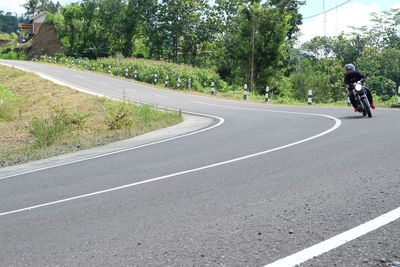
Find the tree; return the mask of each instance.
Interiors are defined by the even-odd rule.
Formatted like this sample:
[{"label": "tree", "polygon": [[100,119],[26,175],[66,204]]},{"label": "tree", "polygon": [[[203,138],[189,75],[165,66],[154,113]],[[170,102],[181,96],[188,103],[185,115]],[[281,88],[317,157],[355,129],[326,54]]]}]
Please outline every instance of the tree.
[{"label": "tree", "polygon": [[94,29],[92,24],[95,18],[95,14],[97,6],[98,6],[97,1],[98,0],[83,0],[81,3],[81,11],[82,9],[81,16],[83,24],[83,45],[85,48],[89,47],[89,35],[90,29]]},{"label": "tree", "polygon": [[37,15],[39,11],[40,4],[39,0],[27,0],[27,1],[23,6],[26,10],[25,16],[30,17]]},{"label": "tree", "polygon": [[2,32],[11,34],[12,33],[18,30],[18,19],[16,16],[12,16],[12,13],[10,12],[5,13],[5,15],[3,11],[0,11],[0,33]]},{"label": "tree", "polygon": [[66,36],[67,35],[68,36],[69,48],[69,52],[73,54],[75,52],[76,48],[76,41],[79,37],[78,33],[79,29],[79,24],[78,20],[81,18],[82,14],[82,9],[79,5],[75,4],[71,4],[62,9],[62,14],[64,17],[64,25],[67,30]]},{"label": "tree", "polygon": [[224,60],[231,69],[228,76],[235,76],[241,77],[240,80],[236,77],[231,81],[241,84],[251,82],[251,74],[253,54],[252,40],[254,27],[254,73],[255,85],[259,86],[263,89],[266,83],[274,74],[279,62],[283,59],[286,45],[286,36],[291,27],[288,23],[290,16],[285,13],[282,9],[265,4],[261,5],[255,2],[250,5],[242,6],[237,17],[232,20],[232,26],[227,33],[225,37],[225,43],[224,45],[226,49],[224,57],[229,60]]}]

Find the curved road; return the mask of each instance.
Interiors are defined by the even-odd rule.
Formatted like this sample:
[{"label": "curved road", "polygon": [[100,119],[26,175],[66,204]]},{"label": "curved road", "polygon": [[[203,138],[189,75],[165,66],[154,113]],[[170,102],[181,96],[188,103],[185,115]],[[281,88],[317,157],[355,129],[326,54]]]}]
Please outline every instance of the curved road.
[{"label": "curved road", "polygon": [[213,120],[212,129],[161,143],[2,179],[0,170],[0,266],[89,266],[262,266],[273,263],[277,266],[291,266],[297,264],[304,266],[353,266],[385,264],[400,260],[400,193],[400,114],[399,110],[376,109],[371,119],[362,118],[349,108],[326,108],[268,105],[230,101],[161,90],[93,73],[26,62],[0,61],[45,75],[86,90],[115,97],[126,95],[130,99],[212,116]]}]

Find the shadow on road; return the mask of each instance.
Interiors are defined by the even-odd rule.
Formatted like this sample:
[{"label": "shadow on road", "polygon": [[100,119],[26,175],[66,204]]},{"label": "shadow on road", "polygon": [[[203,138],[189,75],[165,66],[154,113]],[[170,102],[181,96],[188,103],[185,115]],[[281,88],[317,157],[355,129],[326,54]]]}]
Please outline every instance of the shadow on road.
[{"label": "shadow on road", "polygon": [[360,119],[365,119],[369,117],[365,117],[360,115],[356,115],[352,116],[340,117],[339,119],[343,120],[347,120]]}]

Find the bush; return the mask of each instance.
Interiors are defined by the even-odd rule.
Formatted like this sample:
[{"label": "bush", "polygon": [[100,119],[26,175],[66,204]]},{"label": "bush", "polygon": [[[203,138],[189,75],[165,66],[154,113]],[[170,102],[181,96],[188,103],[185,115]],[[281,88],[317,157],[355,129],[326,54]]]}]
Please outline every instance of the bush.
[{"label": "bush", "polygon": [[51,115],[49,119],[35,119],[32,124],[31,128],[29,132],[35,139],[34,144],[34,148],[39,148],[47,146],[54,144],[57,140],[73,129],[69,120],[65,115],[61,114],[56,115]]},{"label": "bush", "polygon": [[132,117],[133,111],[135,107],[134,105],[125,101],[123,102],[116,102],[112,103],[105,118],[106,124],[107,125],[109,129],[113,130],[117,129],[121,129],[132,126],[133,122]]},{"label": "bush", "polygon": [[76,113],[71,115],[67,112],[63,106],[54,108],[55,115],[51,115],[49,119],[35,119],[32,124],[29,133],[35,138],[34,145],[35,148],[39,148],[52,145],[58,140],[68,133],[69,133],[73,130],[74,126],[81,127],[86,122],[86,118],[91,114],[87,113]]},{"label": "bush", "polygon": [[382,76],[378,76],[376,77],[372,77],[371,80],[366,82],[366,86],[373,92],[375,92],[377,96],[379,96],[382,101],[387,101],[392,97],[396,95],[397,95],[395,82]]},{"label": "bush", "polygon": [[127,68],[128,68],[128,78],[134,78],[136,69],[138,72],[138,80],[143,82],[154,83],[154,76],[156,73],[158,77],[157,84],[164,85],[167,75],[169,82],[168,86],[174,88],[178,88],[178,80],[180,77],[181,81],[179,88],[182,89],[189,89],[189,78],[191,82],[191,89],[201,91],[203,91],[204,87],[209,88],[211,87],[211,83],[214,82],[216,90],[224,91],[227,90],[227,83],[220,79],[218,74],[209,69],[205,69],[195,68],[190,66],[171,63],[160,61],[140,59],[127,58],[120,61],[115,58],[100,58],[96,61],[98,65],[103,64],[105,71],[110,66],[112,67],[111,71],[113,75],[124,76]]}]

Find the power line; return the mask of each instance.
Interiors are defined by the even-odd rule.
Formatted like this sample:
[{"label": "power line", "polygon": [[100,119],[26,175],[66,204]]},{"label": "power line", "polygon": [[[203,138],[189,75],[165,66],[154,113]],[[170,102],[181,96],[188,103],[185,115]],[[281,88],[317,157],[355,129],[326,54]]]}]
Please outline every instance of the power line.
[{"label": "power line", "polygon": [[302,19],[304,20],[316,17],[322,14],[328,13],[329,12],[348,3],[352,1],[353,0],[349,0],[335,7],[323,12],[319,13],[315,15],[313,15]]}]

